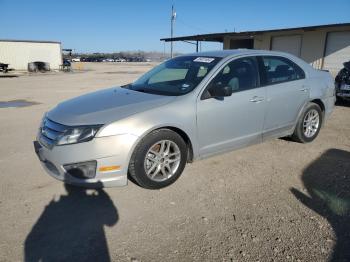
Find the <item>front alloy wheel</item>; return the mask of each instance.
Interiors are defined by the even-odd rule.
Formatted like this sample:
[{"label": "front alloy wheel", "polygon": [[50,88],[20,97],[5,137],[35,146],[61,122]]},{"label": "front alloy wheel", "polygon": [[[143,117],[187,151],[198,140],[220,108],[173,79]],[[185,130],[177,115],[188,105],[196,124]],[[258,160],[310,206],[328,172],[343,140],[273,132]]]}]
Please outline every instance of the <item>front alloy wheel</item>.
[{"label": "front alloy wheel", "polygon": [[180,164],[181,157],[181,153],[179,148],[176,143],[169,140],[162,140],[158,142],[151,146],[146,155],[144,162],[145,171],[147,175],[151,180],[159,182],[166,180],[172,177],[176,172]]},{"label": "front alloy wheel", "polygon": [[177,133],[168,129],[160,129],[152,132],[142,139],[135,149],[132,155],[129,166],[129,173],[132,179],[140,185],[140,186],[151,189],[157,189],[165,187],[176,181],[183,171],[187,161],[188,150],[187,145],[181,136]]}]

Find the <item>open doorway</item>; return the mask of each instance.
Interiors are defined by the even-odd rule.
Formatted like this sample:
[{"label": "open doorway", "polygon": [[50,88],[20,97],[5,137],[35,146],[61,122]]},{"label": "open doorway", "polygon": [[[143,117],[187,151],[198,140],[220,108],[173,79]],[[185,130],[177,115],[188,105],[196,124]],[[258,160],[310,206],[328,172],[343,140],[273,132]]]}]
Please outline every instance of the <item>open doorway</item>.
[{"label": "open doorway", "polygon": [[240,48],[253,49],[254,47],[254,39],[231,39],[230,42],[230,49],[236,49]]}]

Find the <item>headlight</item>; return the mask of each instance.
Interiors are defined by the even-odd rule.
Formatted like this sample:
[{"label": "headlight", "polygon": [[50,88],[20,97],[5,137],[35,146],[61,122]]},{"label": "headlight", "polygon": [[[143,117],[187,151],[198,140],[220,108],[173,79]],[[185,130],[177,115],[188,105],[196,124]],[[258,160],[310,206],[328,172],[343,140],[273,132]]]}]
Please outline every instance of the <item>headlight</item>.
[{"label": "headlight", "polygon": [[101,126],[100,125],[98,126],[91,126],[73,127],[66,130],[57,141],[57,145],[63,145],[76,143],[85,142],[90,140],[93,139],[97,132]]},{"label": "headlight", "polygon": [[47,116],[47,112],[45,112],[40,122],[40,128],[42,128],[44,126],[45,120]]}]

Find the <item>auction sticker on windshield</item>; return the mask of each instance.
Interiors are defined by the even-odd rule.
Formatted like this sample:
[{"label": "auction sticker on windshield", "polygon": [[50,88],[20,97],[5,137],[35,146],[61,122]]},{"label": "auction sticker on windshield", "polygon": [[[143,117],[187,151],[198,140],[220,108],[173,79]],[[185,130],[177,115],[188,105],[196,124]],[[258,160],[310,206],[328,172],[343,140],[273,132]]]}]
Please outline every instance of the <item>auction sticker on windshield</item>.
[{"label": "auction sticker on windshield", "polygon": [[210,63],[215,60],[215,58],[205,57],[198,57],[192,61],[197,62]]}]

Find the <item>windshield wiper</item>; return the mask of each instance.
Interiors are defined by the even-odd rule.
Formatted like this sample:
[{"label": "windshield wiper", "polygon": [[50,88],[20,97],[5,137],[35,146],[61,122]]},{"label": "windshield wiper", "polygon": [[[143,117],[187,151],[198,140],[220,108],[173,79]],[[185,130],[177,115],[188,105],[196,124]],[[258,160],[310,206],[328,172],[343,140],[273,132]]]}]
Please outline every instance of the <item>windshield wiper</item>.
[{"label": "windshield wiper", "polygon": [[168,96],[172,96],[175,94],[171,94],[171,93],[158,90],[148,88],[140,87],[133,87],[133,85],[131,84],[129,84],[121,87],[126,88],[130,90],[145,93],[159,95]]},{"label": "windshield wiper", "polygon": [[130,86],[131,88],[131,84],[127,84],[120,86],[121,88],[130,89],[131,89]]},{"label": "windshield wiper", "polygon": [[142,88],[138,88],[136,89],[132,88],[132,84],[128,84],[121,86],[123,88],[135,91],[141,92],[148,93],[149,90]]},{"label": "windshield wiper", "polygon": [[154,94],[158,93],[156,91],[145,88],[132,88],[132,85],[131,85],[127,88],[133,91],[141,92],[146,93]]},{"label": "windshield wiper", "polygon": [[131,90],[145,93],[150,93],[149,90],[143,89],[131,89]]}]

